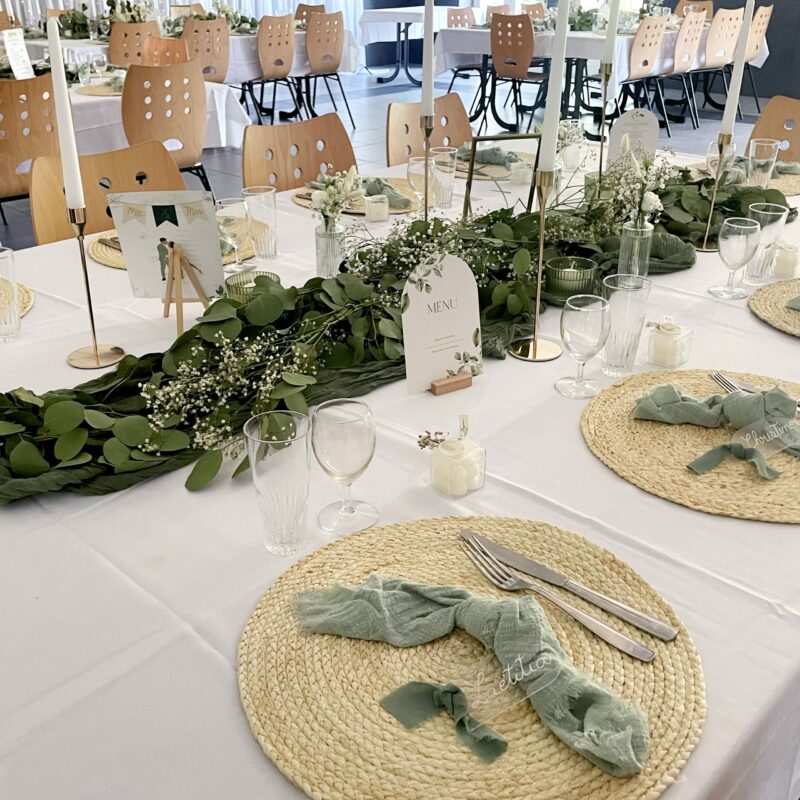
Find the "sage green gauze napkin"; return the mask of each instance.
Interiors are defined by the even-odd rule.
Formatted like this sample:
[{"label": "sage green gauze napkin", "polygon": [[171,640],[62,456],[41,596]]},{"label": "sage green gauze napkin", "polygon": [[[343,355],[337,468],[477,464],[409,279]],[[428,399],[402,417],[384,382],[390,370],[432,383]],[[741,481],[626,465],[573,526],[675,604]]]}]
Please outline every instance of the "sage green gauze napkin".
[{"label": "sage green gauze napkin", "polygon": [[[475,163],[479,164],[498,165],[507,167],[512,163],[520,160],[516,154],[505,150],[498,146],[493,147],[476,149]],[[457,152],[457,157],[461,160],[469,160],[471,156],[471,143],[466,143],[459,148]]]},{"label": "sage green gauze napkin", "polygon": [[[779,437],[785,452],[800,459],[800,425],[785,426],[786,421],[793,421],[797,410],[796,401],[778,387],[752,394],[737,392],[723,396],[715,395],[702,400],[685,394],[671,384],[654,388],[638,400],[634,412],[634,418],[676,424],[691,424],[709,428],[716,428],[728,424],[737,432],[762,422],[766,425],[774,424],[781,432]],[[763,452],[755,447],[748,447],[744,442],[732,441],[712,449],[686,466],[700,475],[719,465],[728,454],[751,462],[763,478],[774,479],[780,474],[768,466]]]},{"label": "sage green gauze napkin", "polygon": [[409,208],[411,204],[411,200],[401,194],[388,182],[375,176],[374,178],[367,178],[363,180],[364,192],[366,196],[384,195],[387,197],[390,208],[395,209],[405,209]]},{"label": "sage green gauze napkin", "polygon": [[793,310],[800,311],[800,296],[791,299],[786,302],[786,307]]},{"label": "sage green gauze napkin", "polygon": [[384,642],[400,647],[411,647],[430,642],[461,628],[493,652],[503,668],[504,680],[519,685],[544,724],[565,743],[602,770],[614,776],[626,776],[641,772],[649,751],[648,723],[641,711],[584,675],[565,655],[539,603],[532,597],[499,600],[474,596],[462,588],[414,583],[372,574],[362,586],[350,587],[339,585],[299,593],[294,599],[294,611],[304,631]]},{"label": "sage green gauze napkin", "polygon": [[492,762],[507,750],[507,741],[490,728],[477,720],[468,712],[468,702],[466,696],[459,687],[451,683],[444,685],[425,682],[409,682],[381,699],[380,705],[397,719],[405,727],[410,729],[416,727],[429,718],[444,710],[454,719],[457,737],[484,762]]}]

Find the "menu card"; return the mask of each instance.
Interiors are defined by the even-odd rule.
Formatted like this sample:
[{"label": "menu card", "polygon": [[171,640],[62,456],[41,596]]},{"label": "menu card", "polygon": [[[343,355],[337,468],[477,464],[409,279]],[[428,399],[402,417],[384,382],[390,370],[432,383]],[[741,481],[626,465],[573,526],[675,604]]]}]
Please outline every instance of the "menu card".
[{"label": "menu card", "polygon": [[658,119],[651,111],[644,109],[634,109],[622,114],[613,126],[610,133],[607,164],[611,165],[618,160],[621,154],[621,144],[623,136],[627,134],[629,138],[631,152],[636,154],[645,153],[654,155],[658,146],[659,136],[659,126]]},{"label": "menu card", "polygon": [[15,28],[2,31],[2,37],[5,54],[8,59],[11,69],[15,79],[27,79],[35,77],[34,72],[24,39],[23,29],[19,28]]},{"label": "menu card", "polygon": [[409,276],[403,294],[401,310],[407,381],[407,389],[410,394],[428,390],[432,381],[453,375],[466,373],[476,376],[482,372],[480,320],[477,285],[473,272],[463,260],[453,255],[447,255],[438,260],[420,264]]}]

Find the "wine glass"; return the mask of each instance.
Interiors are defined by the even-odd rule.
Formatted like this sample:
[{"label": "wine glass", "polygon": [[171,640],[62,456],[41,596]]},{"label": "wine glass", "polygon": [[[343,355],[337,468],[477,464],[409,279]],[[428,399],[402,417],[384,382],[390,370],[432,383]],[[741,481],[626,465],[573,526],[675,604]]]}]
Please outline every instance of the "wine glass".
[{"label": "wine glass", "polygon": [[754,256],[759,246],[761,229],[760,223],[754,219],[733,217],[725,220],[722,225],[718,238],[718,246],[721,259],[729,271],[727,283],[723,286],[712,286],[707,291],[713,296],[725,299],[743,299],[749,294],[744,288],[735,286],[735,276],[737,271],[748,263]]},{"label": "wine glass", "polygon": [[111,23],[110,19],[104,17],[99,19],[98,24],[99,29],[100,33],[103,37],[108,37],[110,32],[111,27]]},{"label": "wine glass", "polygon": [[320,404],[315,411],[312,420],[312,445],[317,461],[325,472],[343,486],[343,500],[329,505],[322,509],[318,516],[319,524],[324,530],[338,534],[345,534],[363,530],[373,525],[378,519],[378,511],[371,505],[363,501],[351,500],[350,486],[368,467],[373,457],[376,437],[374,417],[369,407],[361,401],[346,399],[336,399]]},{"label": "wine glass", "polygon": [[106,71],[108,63],[108,58],[105,52],[97,52],[92,55],[92,65],[99,76],[102,77]]},{"label": "wine glass", "polygon": [[[410,158],[407,164],[407,179],[410,186],[416,195],[421,206],[423,201],[425,192],[425,162],[426,160],[424,156],[415,156]],[[432,196],[433,174],[431,165],[429,162],[428,171],[429,193],[429,201]]]},{"label": "wine glass", "polygon": [[240,250],[249,238],[249,216],[245,201],[241,197],[223,199],[216,201],[216,217],[220,238],[234,250],[235,258],[235,264],[230,267],[228,271],[235,272],[241,271],[242,267],[240,256]]},{"label": "wine glass", "polygon": [[584,365],[602,349],[608,336],[610,328],[609,301],[598,296],[589,294],[571,296],[563,307],[560,321],[561,337],[566,349],[578,364],[577,377],[564,377],[558,380],[555,385],[560,394],[569,398],[581,398],[592,397],[599,392],[600,386],[597,381],[584,379]]},{"label": "wine glass", "polygon": [[[706,161],[708,171],[712,176],[716,176],[720,159],[719,143],[715,141],[709,144]],[[722,168],[719,174],[729,171],[735,162],[736,152],[736,146],[735,142],[731,142],[723,147],[722,162]]]}]

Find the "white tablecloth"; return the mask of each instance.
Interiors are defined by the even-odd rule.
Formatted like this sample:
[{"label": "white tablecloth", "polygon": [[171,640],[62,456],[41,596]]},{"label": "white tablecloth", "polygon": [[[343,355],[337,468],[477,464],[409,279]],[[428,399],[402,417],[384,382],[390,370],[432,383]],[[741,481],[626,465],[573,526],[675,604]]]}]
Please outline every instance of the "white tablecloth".
[{"label": "white tablecloth", "polygon": [[[268,556],[261,547],[259,514],[249,481],[221,479],[202,493],[184,491],[186,470],[104,497],[53,496],[0,510],[0,797],[12,800],[217,800],[221,798],[299,800],[302,796],[262,754],[240,709],[236,680],[237,639],[259,596],[294,559]],[[380,425],[376,459],[355,485],[355,494],[378,505],[383,523],[452,514],[511,515],[540,519],[577,531],[627,561],[664,595],[690,630],[702,658],[707,685],[708,717],[700,743],[664,800],[797,800],[800,732],[800,530],[795,526],[750,522],[702,514],[651,496],[620,479],[586,449],[578,425],[584,402],[564,399],[553,388],[554,380],[576,369],[567,356],[547,364],[490,361],[472,389],[437,398],[425,393],[408,398],[402,382],[380,389],[367,398]],[[690,368],[749,370],[798,381],[797,340],[763,325],[741,302],[723,302],[706,295],[706,287],[723,276],[718,256],[704,253],[690,271],[655,277],[648,319],[668,313],[696,330]],[[36,302],[16,343],[0,346],[0,389],[70,386],[87,377],[65,365],[65,354],[89,340],[75,243],[70,241],[19,252],[18,277],[36,290]],[[90,264],[100,339],[138,354],[166,347],[174,337],[174,319],[164,320],[157,300],[132,299],[125,273]],[[458,413],[470,413],[474,435],[489,451],[486,489],[459,500],[447,500],[428,487],[427,458],[415,445],[421,430],[452,430]],[[287,283],[304,280],[313,274],[313,216],[279,197],[279,253],[273,267]],[[311,490],[311,548],[329,541],[314,525],[317,510],[337,497],[337,486],[314,465]],[[476,183],[476,197],[488,206],[498,205],[496,186]],[[559,311],[550,307],[542,317],[544,334],[558,336]],[[787,238],[800,244],[800,223],[787,228]],[[595,359],[586,371],[608,386]],[[457,182],[456,205],[463,196],[464,181]]]},{"label": "white tablecloth", "polygon": [[[411,23],[409,34],[409,39],[421,39],[423,34],[424,6],[411,6],[394,8],[367,9],[362,12],[359,21],[360,34],[359,41],[362,46],[378,42],[395,42],[397,35],[397,24]],[[434,7],[434,31],[447,27],[447,7]],[[480,10],[475,8],[476,16],[482,19]]]},{"label": "white tablecloth", "polygon": [[[227,84],[240,84],[245,81],[258,79],[262,75],[257,53],[257,36],[253,35],[234,35],[230,37],[229,64],[226,80]],[[74,63],[92,53],[108,53],[108,44],[81,40],[70,41],[62,40],[62,49],[65,61]],[[358,46],[351,31],[346,30],[340,73],[354,73],[358,69]],[[309,68],[306,46],[306,31],[295,31],[295,54],[292,74],[304,74]],[[48,48],[47,40],[27,40],[28,53],[33,60],[41,59]]]},{"label": "white tablecloth", "polygon": [[[490,30],[475,28],[442,28],[436,37],[434,69],[437,75],[463,65],[479,62],[481,56],[491,54]],[[605,35],[589,32],[570,32],[567,39],[566,57],[599,61],[603,54]],[[608,92],[613,97],[618,94],[621,83],[630,76],[630,57],[634,35],[620,35],[616,40],[615,64]],[[656,68],[659,74],[672,71],[677,31],[667,31]],[[552,54],[553,32],[535,32],[534,57],[549,58]],[[692,68],[697,69],[705,64],[705,40],[708,30],[707,25],[702,35],[700,48]],[[751,64],[760,68],[770,55],[767,44]]]}]

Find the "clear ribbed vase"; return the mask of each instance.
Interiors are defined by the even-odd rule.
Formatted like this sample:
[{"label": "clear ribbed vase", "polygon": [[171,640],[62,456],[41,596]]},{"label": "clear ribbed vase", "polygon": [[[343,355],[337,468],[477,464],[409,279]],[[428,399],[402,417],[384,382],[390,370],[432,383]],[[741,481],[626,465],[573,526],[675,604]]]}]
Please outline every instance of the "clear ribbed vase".
[{"label": "clear ribbed vase", "polygon": [[654,226],[648,222],[629,221],[623,224],[621,235],[618,273],[638,275],[644,277],[648,275]]},{"label": "clear ribbed vase", "polygon": [[342,240],[344,228],[332,220],[317,227],[315,232],[316,236],[316,255],[317,275],[324,278],[332,277],[338,274],[343,255]]}]

